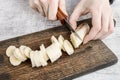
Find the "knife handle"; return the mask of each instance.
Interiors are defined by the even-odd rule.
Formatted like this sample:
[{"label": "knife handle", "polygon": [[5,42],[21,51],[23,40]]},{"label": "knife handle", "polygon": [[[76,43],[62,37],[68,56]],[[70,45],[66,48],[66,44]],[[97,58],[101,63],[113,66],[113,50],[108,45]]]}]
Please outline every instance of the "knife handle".
[{"label": "knife handle", "polygon": [[67,17],[67,14],[66,16],[58,6],[57,18],[59,21],[60,19],[61,24],[65,25],[64,24],[64,19],[68,18]]}]

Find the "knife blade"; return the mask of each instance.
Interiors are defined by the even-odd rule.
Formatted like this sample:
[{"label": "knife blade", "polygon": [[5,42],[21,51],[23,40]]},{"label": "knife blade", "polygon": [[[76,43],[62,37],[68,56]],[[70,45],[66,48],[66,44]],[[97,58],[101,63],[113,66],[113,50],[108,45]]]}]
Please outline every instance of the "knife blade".
[{"label": "knife blade", "polygon": [[82,40],[80,36],[78,34],[72,27],[69,23],[67,19],[64,19],[64,24],[63,25],[69,29],[69,30],[75,34],[75,36],[76,36],[81,40]]},{"label": "knife blade", "polygon": [[60,20],[62,25],[66,27],[76,35],[74,36],[77,36],[81,41],[82,39],[81,38],[72,27],[69,23],[68,18],[68,16],[64,14],[60,8],[58,7],[57,17],[59,21]]}]

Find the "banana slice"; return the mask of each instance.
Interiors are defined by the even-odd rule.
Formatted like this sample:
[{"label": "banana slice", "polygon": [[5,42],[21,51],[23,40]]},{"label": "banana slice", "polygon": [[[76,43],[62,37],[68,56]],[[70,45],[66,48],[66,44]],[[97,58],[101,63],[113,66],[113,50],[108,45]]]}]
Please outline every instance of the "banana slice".
[{"label": "banana slice", "polygon": [[27,47],[24,49],[24,53],[27,58],[30,58],[30,52],[33,50],[29,47]]},{"label": "banana slice", "polygon": [[32,51],[31,48],[27,47],[28,46],[21,45],[19,48],[23,56],[27,58],[30,58],[30,52]]},{"label": "banana slice", "polygon": [[71,34],[70,37],[72,43],[74,47],[74,48],[78,48],[81,44],[82,43],[85,36],[89,31],[90,29],[89,25],[86,23],[82,23],[84,24],[79,25],[77,29],[76,30],[76,31],[81,38],[83,40],[78,39],[77,35],[76,37],[74,33]]},{"label": "banana slice", "polygon": [[13,55],[13,53],[16,48],[15,46],[9,46],[6,51],[6,55],[9,57]]},{"label": "banana slice", "polygon": [[82,43],[82,39],[81,41],[74,33],[71,33],[70,38],[72,43],[74,47],[74,48],[78,48]]},{"label": "banana slice", "polygon": [[66,51],[68,55],[70,55],[74,53],[74,50],[72,44],[67,40],[65,40],[63,46],[64,44],[65,51]]},{"label": "banana slice", "polygon": [[19,60],[24,62],[24,61],[28,59],[22,55],[21,51],[17,48],[16,48],[14,52],[14,56]]},{"label": "banana slice", "polygon": [[39,51],[34,51],[33,60],[34,58],[35,65],[36,67],[40,67],[41,66],[41,62],[40,61],[41,57],[39,55]]},{"label": "banana slice", "polygon": [[62,50],[65,51],[63,44],[64,42],[64,38],[61,34],[58,38],[58,41]]},{"label": "banana slice", "polygon": [[26,57],[24,50],[25,50],[26,46],[22,45],[19,47],[19,48],[23,56]]},{"label": "banana slice", "polygon": [[77,29],[76,30],[78,34],[81,38],[83,40],[86,34],[89,32],[90,28],[88,24],[86,23],[82,23],[84,24],[79,25]]},{"label": "banana slice", "polygon": [[60,45],[58,41],[55,36],[52,36],[51,39],[52,44],[53,43],[57,43],[60,48]]},{"label": "banana slice", "polygon": [[30,59],[32,64],[32,68],[33,67],[37,66],[35,64],[34,57],[35,53],[36,52],[32,51],[30,53]]},{"label": "banana slice", "polygon": [[44,44],[43,43],[40,47],[41,52],[43,55],[46,61],[49,59],[49,58],[46,51]]},{"label": "banana slice", "polygon": [[47,66],[47,62],[44,57],[44,56],[40,50],[37,54],[37,56],[42,66]]},{"label": "banana slice", "polygon": [[61,50],[57,43],[54,43],[52,44],[46,48],[47,54],[50,59],[52,63],[56,61],[58,59],[59,59],[62,54]]},{"label": "banana slice", "polygon": [[12,55],[11,55],[9,59],[10,63],[14,66],[17,66],[21,64],[21,61],[16,58]]}]

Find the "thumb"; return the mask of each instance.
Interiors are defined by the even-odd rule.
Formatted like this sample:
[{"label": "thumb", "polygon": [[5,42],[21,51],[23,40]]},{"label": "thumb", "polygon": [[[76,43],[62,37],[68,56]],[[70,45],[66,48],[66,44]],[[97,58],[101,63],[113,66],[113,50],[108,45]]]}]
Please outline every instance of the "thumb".
[{"label": "thumb", "polygon": [[73,28],[74,29],[78,28],[77,27],[77,22],[79,18],[83,13],[83,9],[80,3],[80,1],[75,8],[72,14],[71,15],[69,20],[70,24]]}]

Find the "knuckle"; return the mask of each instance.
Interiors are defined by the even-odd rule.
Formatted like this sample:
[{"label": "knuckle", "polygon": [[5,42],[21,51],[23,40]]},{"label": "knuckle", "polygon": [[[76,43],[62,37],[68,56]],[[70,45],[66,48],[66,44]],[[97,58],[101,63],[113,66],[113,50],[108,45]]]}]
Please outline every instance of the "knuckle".
[{"label": "knuckle", "polygon": [[34,0],[34,4],[39,5],[39,0]]},{"label": "knuckle", "polygon": [[102,29],[103,34],[104,33],[107,33],[109,31],[106,29]]},{"label": "knuckle", "polygon": [[109,33],[113,33],[114,32],[114,28],[110,28]]},{"label": "knuckle", "polygon": [[101,27],[100,26],[93,28],[97,31],[100,31],[101,29]]}]

